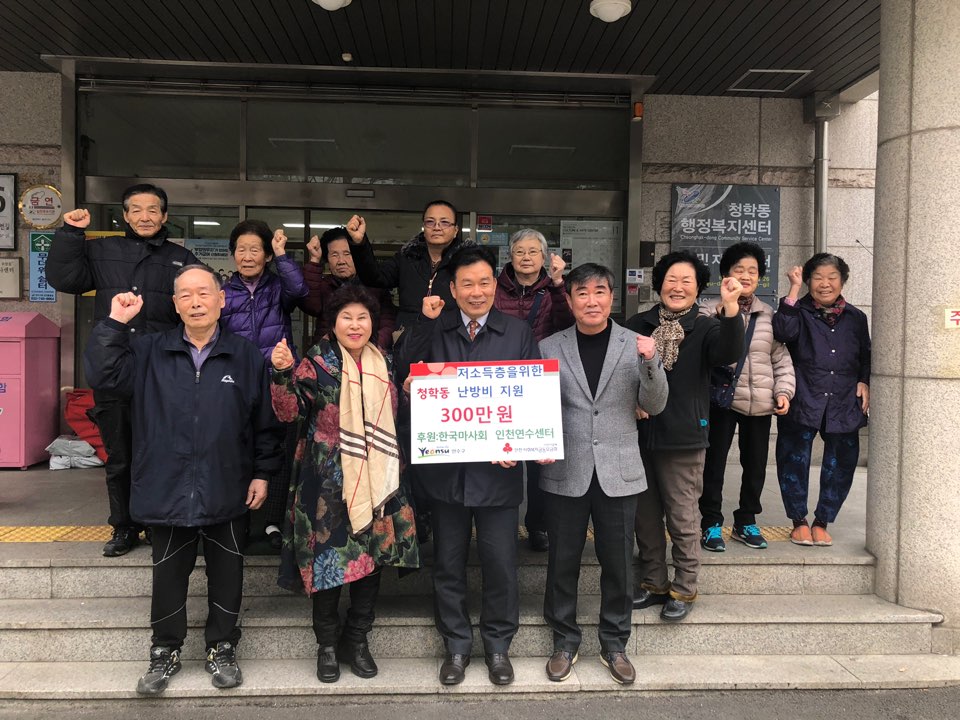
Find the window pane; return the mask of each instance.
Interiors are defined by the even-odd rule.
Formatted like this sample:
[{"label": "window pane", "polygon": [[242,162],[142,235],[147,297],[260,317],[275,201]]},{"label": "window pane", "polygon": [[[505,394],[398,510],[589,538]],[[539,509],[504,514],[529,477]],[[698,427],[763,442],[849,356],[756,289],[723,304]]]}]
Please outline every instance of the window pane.
[{"label": "window pane", "polygon": [[470,109],[444,106],[429,108],[391,105],[250,101],[248,107],[248,179],[257,180],[359,184],[469,186],[470,150]]},{"label": "window pane", "polygon": [[568,108],[485,108],[479,109],[479,153],[478,184],[482,187],[522,187],[615,190],[626,189],[628,169],[628,140],[629,118],[626,109]]},{"label": "window pane", "polygon": [[[171,239],[199,238],[204,239],[229,238],[230,232],[239,221],[238,210],[234,207],[208,207],[175,205],[172,201],[168,208],[167,230]],[[122,231],[124,226],[122,206],[118,204],[101,206],[101,227],[95,229]]]},{"label": "window pane", "polygon": [[80,172],[88,175],[214,179],[238,179],[240,175],[240,100],[97,94],[81,94],[78,109]]}]

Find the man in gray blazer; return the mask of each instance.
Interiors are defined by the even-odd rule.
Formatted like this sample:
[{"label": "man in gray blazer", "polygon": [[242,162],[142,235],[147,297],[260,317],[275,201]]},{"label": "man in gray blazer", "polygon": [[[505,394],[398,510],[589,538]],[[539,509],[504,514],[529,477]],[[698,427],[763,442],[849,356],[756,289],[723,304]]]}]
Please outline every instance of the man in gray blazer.
[{"label": "man in gray blazer", "polygon": [[648,488],[639,452],[636,423],[637,407],[654,416],[664,410],[668,394],[667,380],[652,339],[627,330],[610,320],[614,278],[609,268],[588,262],[575,268],[566,278],[566,297],[575,318],[575,326],[552,335],[540,342],[541,357],[559,359],[565,460],[545,463],[539,486],[545,491],[549,547],[544,616],[553,633],[554,651],[545,668],[550,681],[565,681],[576,661],[582,633],[576,620],[579,571],[589,519],[593,520],[596,551],[601,567],[601,599],[599,629],[601,661],[618,683],[629,684],[635,680],[635,671],[624,650],[631,633],[633,570],[633,528],[638,494]]}]

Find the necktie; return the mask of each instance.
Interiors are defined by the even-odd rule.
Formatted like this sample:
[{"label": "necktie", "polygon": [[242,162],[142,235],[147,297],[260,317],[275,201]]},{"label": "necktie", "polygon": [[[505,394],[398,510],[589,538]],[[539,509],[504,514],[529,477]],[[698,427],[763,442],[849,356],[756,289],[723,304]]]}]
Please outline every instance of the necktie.
[{"label": "necktie", "polygon": [[479,323],[475,320],[470,320],[468,324],[468,331],[471,342],[475,339],[479,325]]}]

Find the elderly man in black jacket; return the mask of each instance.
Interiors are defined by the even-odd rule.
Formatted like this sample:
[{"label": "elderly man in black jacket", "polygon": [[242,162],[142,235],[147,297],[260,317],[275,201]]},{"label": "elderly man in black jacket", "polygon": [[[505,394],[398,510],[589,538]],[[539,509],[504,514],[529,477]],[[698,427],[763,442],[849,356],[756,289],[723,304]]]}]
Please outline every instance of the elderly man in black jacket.
[{"label": "elderly man in black jacket", "polygon": [[94,328],[84,354],[85,371],[92,387],[133,399],[133,460],[130,510],[135,521],[153,529],[152,645],[149,670],[138,682],[137,693],[154,696],[166,688],[169,677],[180,670],[180,650],[187,631],[186,602],[189,577],[195,565],[199,538],[204,538],[209,609],[206,624],[206,668],[217,688],[237,687],[243,680],[236,660],[243,575],[243,549],[249,510],[258,508],[266,499],[268,478],[280,469],[279,429],[272,415],[267,367],[257,346],[217,326],[225,298],[216,274],[204,265],[185,266],[174,279],[174,301],[183,324],[162,333],[135,335],[131,326],[143,307],[143,297],[129,292],[113,296],[110,315]]},{"label": "elderly man in black jacket", "polygon": [[[472,648],[472,629],[467,607],[467,560],[472,527],[475,523],[482,575],[480,629],[490,681],[501,686],[513,682],[514,672],[507,652],[519,625],[519,589],[516,554],[519,507],[523,499],[523,468],[513,461],[493,463],[480,462],[427,465],[417,467],[423,489],[430,497],[433,516],[434,548],[433,582],[436,624],[447,650],[440,672],[440,683],[451,685],[462,683]],[[540,356],[532,331],[525,321],[499,313],[493,306],[496,288],[495,261],[487,248],[471,246],[457,251],[450,260],[450,292],[459,309],[443,313],[444,299],[431,294],[422,299],[422,316],[401,352],[398,365],[405,375],[411,362],[456,362],[538,360]]]},{"label": "elderly man in black jacket", "polygon": [[[94,320],[98,322],[109,315],[112,299],[117,293],[132,292],[143,298],[143,310],[131,322],[131,331],[140,334],[162,331],[177,326],[178,318],[171,300],[174,276],[181,267],[199,262],[191,252],[167,240],[167,195],[157,186],[143,184],[127,188],[122,198],[125,235],[86,239],[84,231],[92,221],[88,210],[76,209],[64,215],[65,224],[55,233],[46,268],[49,284],[61,292],[80,294],[96,290]],[[108,521],[113,528],[113,536],[103,547],[103,555],[110,557],[124,555],[137,545],[140,529],[129,517],[131,445],[130,409],[128,400],[106,391],[95,391],[94,418],[98,426],[108,457],[105,468],[110,513]]]}]

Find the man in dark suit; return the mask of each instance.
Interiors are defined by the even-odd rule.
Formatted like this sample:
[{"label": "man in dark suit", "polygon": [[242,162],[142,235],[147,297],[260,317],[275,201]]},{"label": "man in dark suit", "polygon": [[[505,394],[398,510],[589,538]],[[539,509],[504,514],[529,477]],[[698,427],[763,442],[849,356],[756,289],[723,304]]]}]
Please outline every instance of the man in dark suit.
[{"label": "man in dark suit", "polygon": [[577,621],[577,587],[588,522],[592,518],[601,573],[599,634],[601,661],[620,684],[633,684],[636,673],[625,652],[631,632],[633,527],[638,495],[648,488],[638,446],[635,414],[638,407],[653,416],[665,408],[669,386],[652,338],[625,329],[610,320],[614,278],[609,268],[589,262],[574,269],[565,279],[566,297],[575,318],[575,326],[551,335],[539,343],[542,356],[559,359],[564,446],[564,459],[545,466],[539,483],[544,492],[549,541],[547,580],[544,602],[544,618],[553,631],[554,651],[545,668],[550,681],[562,681],[569,677],[583,636]]},{"label": "man in dark suit", "polygon": [[[433,581],[436,625],[445,643],[446,655],[440,671],[440,682],[448,686],[461,683],[470,658],[472,643],[471,621],[467,609],[467,560],[471,534],[471,524],[475,524],[483,581],[482,605],[479,626],[491,683],[503,685],[511,683],[515,675],[507,652],[519,625],[519,589],[516,554],[519,507],[523,499],[522,467],[512,461],[425,465],[417,467],[423,489],[430,499],[433,519],[434,547]],[[438,296],[423,297],[421,317],[400,352],[399,367],[406,376],[411,362],[446,362],[534,360],[540,357],[532,332],[526,322],[503,314],[493,307],[496,288],[495,261],[489,249],[473,246],[459,250],[450,260],[450,290],[457,307],[443,313],[444,301]]]}]

